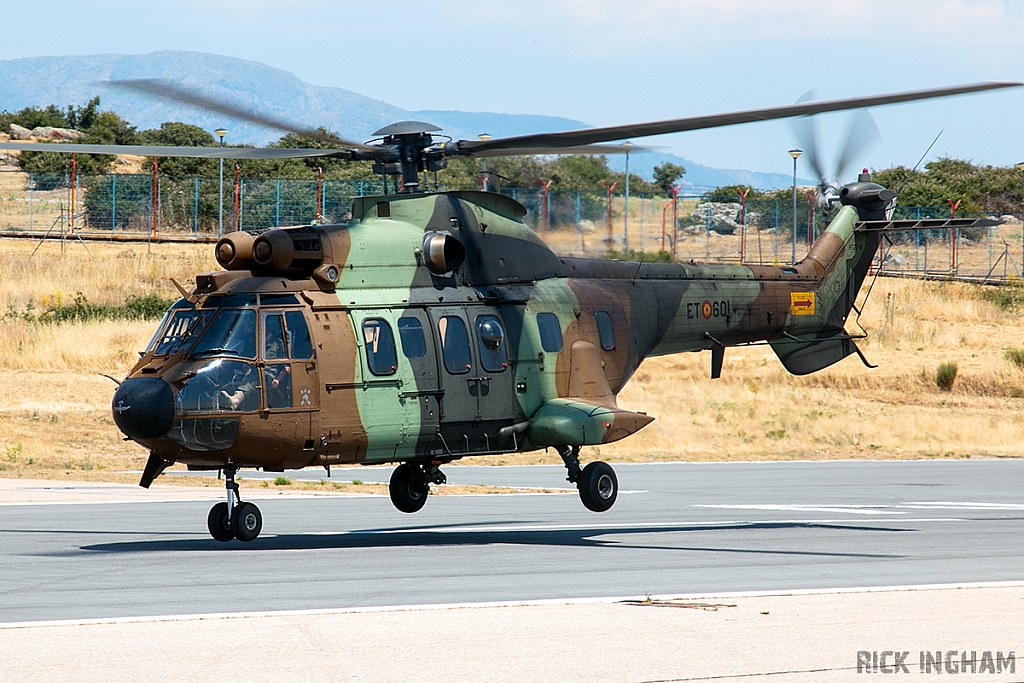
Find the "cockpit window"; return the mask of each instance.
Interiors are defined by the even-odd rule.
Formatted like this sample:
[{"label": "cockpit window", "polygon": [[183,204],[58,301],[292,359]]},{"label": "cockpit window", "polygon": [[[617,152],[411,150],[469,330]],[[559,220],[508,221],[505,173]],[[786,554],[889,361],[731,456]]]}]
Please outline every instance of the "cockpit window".
[{"label": "cockpit window", "polygon": [[192,349],[190,355],[194,357],[205,355],[230,355],[246,358],[256,358],[256,313],[252,310],[222,310],[208,326],[207,330]]},{"label": "cockpit window", "polygon": [[219,295],[208,297],[203,305],[204,308],[228,308],[256,306],[257,299],[255,294],[236,294],[234,295]]},{"label": "cockpit window", "polygon": [[200,335],[216,312],[207,310],[201,311],[190,309],[179,309],[171,312],[169,320],[160,335],[154,337],[155,344],[154,353],[158,355],[173,355]]},{"label": "cockpit window", "polygon": [[285,341],[285,336],[283,320],[283,316],[280,313],[271,315],[264,314],[263,322],[264,324],[264,344],[263,357],[268,360],[275,359],[284,359],[288,357]]},{"label": "cockpit window", "polygon": [[285,313],[288,343],[292,359],[308,359],[314,356],[313,347],[305,320],[301,311],[292,310]]},{"label": "cockpit window", "polygon": [[293,294],[262,294],[260,297],[260,303],[264,306],[280,306],[299,303],[297,297]]},{"label": "cockpit window", "polygon": [[256,411],[260,407],[259,382],[259,373],[254,365],[235,360],[223,359],[216,359],[203,367],[185,383],[176,396],[177,413],[238,412]]},{"label": "cockpit window", "polygon": [[184,299],[178,299],[166,312],[160,322],[146,346],[144,354],[154,350],[163,337],[163,332],[168,322],[177,310],[186,308],[190,309],[194,307]]}]

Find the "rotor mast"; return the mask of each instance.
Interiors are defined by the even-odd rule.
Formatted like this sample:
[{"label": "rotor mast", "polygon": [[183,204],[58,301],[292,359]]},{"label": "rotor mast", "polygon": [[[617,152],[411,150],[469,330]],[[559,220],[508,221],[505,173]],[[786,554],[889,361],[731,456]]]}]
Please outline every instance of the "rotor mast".
[{"label": "rotor mast", "polygon": [[420,187],[420,172],[437,171],[446,168],[447,164],[440,150],[432,149],[433,143],[432,133],[442,129],[429,123],[418,121],[403,121],[386,126],[375,132],[374,136],[383,136],[381,148],[389,150],[388,155],[374,155],[374,172],[384,175],[402,175],[402,193],[413,193],[423,191]]}]

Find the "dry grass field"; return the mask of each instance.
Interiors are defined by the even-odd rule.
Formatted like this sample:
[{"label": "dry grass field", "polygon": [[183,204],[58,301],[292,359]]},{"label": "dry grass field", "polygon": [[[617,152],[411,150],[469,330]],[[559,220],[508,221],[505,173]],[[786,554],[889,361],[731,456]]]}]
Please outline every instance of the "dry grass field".
[{"label": "dry grass field", "polygon": [[[878,279],[861,322],[871,335],[860,346],[878,369],[866,369],[855,356],[811,377],[790,377],[767,346],[727,350],[723,379],[709,380],[709,353],[648,359],[620,395],[621,406],[654,414],[656,421],[636,436],[606,447],[585,449],[585,458],[614,461],[968,457],[973,456],[1024,456],[1024,370],[1005,358],[1005,350],[1024,347],[1024,319],[1016,312],[993,305],[977,285]],[[30,258],[35,241],[3,239],[0,243],[0,337],[0,476],[136,481],[137,477],[121,471],[142,469],[146,453],[121,438],[110,417],[109,402],[115,385],[100,373],[122,378],[151,334],[155,321],[53,324],[26,321],[14,313],[80,294],[93,303],[122,304],[127,296],[156,292],[167,298],[176,295],[169,278],[190,284],[195,273],[214,268],[211,246],[157,245],[151,247],[88,243],[46,243]],[[939,390],[934,378],[939,364],[956,361],[959,371],[951,391]],[[555,452],[482,459],[494,463],[560,462]]]}]

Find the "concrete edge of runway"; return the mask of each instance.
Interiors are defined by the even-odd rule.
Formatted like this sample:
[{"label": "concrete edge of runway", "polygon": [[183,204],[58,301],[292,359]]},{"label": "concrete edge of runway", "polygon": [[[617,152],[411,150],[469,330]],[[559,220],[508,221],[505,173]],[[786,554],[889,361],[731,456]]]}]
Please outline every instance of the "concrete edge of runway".
[{"label": "concrete edge of runway", "polygon": [[402,612],[540,606],[563,606],[601,603],[606,604],[656,602],[670,602],[751,598],[836,595],[874,593],[896,593],[997,588],[1024,588],[1024,581],[990,582],[848,587],[754,591],[706,592],[678,594],[628,596],[607,596],[575,598],[479,602],[397,605],[321,609],[154,615],[150,616],[34,621],[0,623],[0,630],[72,625],[125,624],[149,622],[170,622],[273,617],[292,617],[370,613]]}]

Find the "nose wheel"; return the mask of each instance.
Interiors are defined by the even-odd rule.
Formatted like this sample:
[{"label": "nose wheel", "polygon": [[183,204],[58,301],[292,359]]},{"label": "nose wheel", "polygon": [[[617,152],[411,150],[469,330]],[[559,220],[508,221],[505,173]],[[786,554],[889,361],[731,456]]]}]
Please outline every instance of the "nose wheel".
[{"label": "nose wheel", "polygon": [[233,539],[248,542],[257,538],[262,528],[262,515],[256,504],[240,501],[239,487],[235,480],[237,468],[230,465],[224,469],[226,483],[227,501],[218,503],[212,507],[208,515],[208,530],[214,539],[221,542],[227,542]]}]

